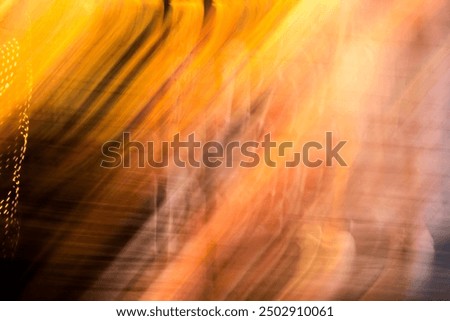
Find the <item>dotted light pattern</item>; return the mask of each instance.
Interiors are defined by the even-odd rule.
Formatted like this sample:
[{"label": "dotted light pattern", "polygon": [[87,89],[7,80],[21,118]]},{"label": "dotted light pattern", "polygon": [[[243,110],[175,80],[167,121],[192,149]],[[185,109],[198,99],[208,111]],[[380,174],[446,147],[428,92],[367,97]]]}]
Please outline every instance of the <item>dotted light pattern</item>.
[{"label": "dotted light pattern", "polygon": [[15,98],[20,89],[21,84],[17,79],[22,71],[18,65],[20,50],[20,45],[16,39],[12,39],[1,46],[0,51],[1,66],[0,75],[0,109],[1,107],[0,128],[1,133],[0,142],[0,255],[4,258],[9,258],[13,256],[17,247],[19,238],[20,227],[17,215],[17,209],[19,196],[20,176],[21,169],[25,154],[27,142],[29,125],[29,120],[27,115],[30,104],[31,94],[31,75],[27,67],[25,73],[27,79],[25,84],[29,89],[29,94],[27,99],[23,102],[17,103]]}]

